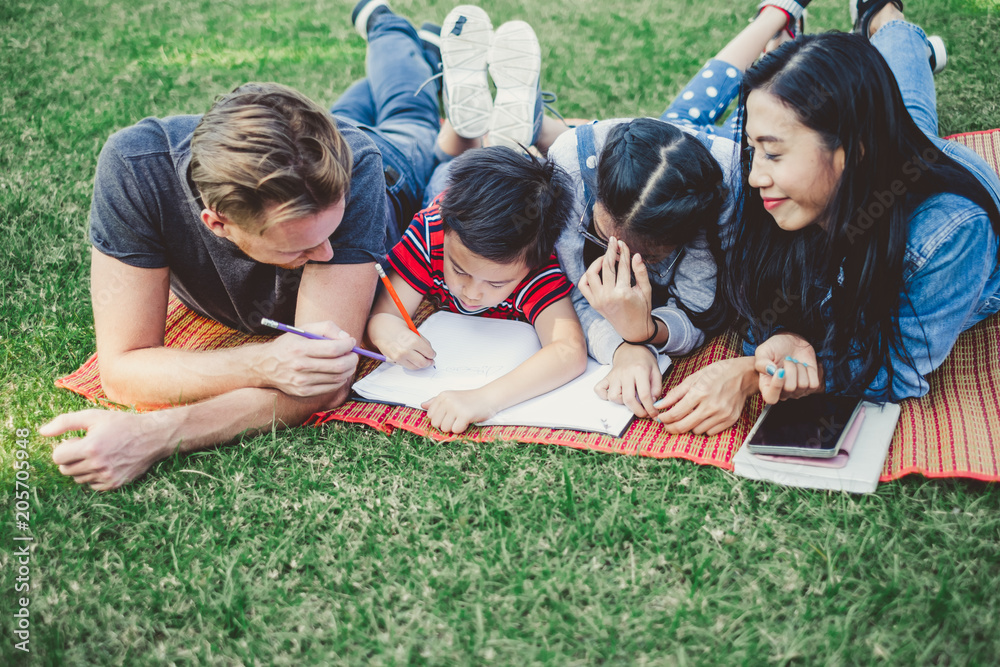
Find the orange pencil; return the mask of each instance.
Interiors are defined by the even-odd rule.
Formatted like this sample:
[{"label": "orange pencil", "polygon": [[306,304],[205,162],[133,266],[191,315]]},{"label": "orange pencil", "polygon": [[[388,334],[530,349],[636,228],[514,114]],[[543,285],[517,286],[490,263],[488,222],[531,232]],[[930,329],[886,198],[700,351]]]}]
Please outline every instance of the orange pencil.
[{"label": "orange pencil", "polygon": [[415,325],[403,305],[380,263],[376,261],[375,266],[380,278],[409,328],[412,331],[418,335],[420,335]]}]

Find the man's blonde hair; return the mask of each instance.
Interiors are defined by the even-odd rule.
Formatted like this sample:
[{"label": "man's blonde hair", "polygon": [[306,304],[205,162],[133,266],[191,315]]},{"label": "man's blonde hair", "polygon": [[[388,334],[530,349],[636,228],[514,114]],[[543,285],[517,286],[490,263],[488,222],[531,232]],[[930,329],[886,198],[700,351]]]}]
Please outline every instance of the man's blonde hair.
[{"label": "man's blonde hair", "polygon": [[248,232],[262,233],[274,223],[315,215],[340,201],[348,193],[352,166],[352,152],[339,132],[330,113],[292,88],[275,83],[248,83],[217,100],[195,129],[191,144],[191,177],[206,206]]}]

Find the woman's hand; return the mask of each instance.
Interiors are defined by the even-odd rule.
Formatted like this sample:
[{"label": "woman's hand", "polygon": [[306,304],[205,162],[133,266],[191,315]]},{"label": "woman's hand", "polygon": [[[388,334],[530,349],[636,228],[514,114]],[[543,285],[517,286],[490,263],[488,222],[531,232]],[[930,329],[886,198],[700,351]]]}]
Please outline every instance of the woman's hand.
[{"label": "woman's hand", "polygon": [[595,391],[600,398],[628,406],[639,418],[650,417],[656,414],[654,403],[660,392],[662,385],[662,378],[656,357],[646,346],[623,344],[615,351],[612,368],[606,377],[595,386]]},{"label": "woman's hand", "polygon": [[[771,337],[757,348],[754,359],[758,377],[759,388],[765,402],[771,404],[824,391],[822,368],[818,363],[814,348],[800,335],[789,333],[779,333]],[[768,372],[769,368],[773,371],[773,375]]]},{"label": "woman's hand", "polygon": [[[615,330],[627,341],[644,341],[657,332],[652,316],[652,290],[645,264],[639,254],[631,255],[626,243],[611,237],[605,254],[593,262],[579,282],[578,287],[591,306],[614,326]],[[631,285],[633,273],[635,277],[635,285]]]},{"label": "woman's hand", "polygon": [[690,375],[658,401],[654,407],[667,410],[655,417],[664,424],[667,431],[673,433],[692,433],[700,435],[714,435],[732,426],[739,418],[747,398],[756,391],[758,375],[755,370],[753,357],[740,357],[716,362]]}]

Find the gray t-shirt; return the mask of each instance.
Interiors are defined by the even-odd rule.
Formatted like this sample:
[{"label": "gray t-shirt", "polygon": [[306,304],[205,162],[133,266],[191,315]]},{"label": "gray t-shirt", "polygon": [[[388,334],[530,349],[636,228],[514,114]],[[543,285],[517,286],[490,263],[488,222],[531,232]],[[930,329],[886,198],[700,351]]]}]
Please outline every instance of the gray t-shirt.
[{"label": "gray t-shirt", "polygon": [[[171,289],[185,305],[203,315],[235,329],[252,333],[274,333],[259,323],[262,317],[293,323],[302,269],[289,270],[251,260],[232,241],[215,236],[199,218],[203,206],[189,178],[191,136],[201,116],[175,116],[162,119],[147,118],[114,134],[104,146],[98,161],[90,220],[90,241],[100,252],[137,268],[169,268]],[[373,142],[353,125],[334,119],[353,153],[352,175],[343,221],[330,239],[335,252],[330,264],[353,264],[369,262],[385,254],[386,194],[381,155]]]}]

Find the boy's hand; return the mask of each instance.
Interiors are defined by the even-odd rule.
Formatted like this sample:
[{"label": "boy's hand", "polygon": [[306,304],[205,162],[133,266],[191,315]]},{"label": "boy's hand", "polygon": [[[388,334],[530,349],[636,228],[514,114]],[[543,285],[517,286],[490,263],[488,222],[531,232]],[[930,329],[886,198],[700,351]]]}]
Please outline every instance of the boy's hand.
[{"label": "boy's hand", "polygon": [[428,340],[422,336],[413,332],[399,316],[386,313],[379,313],[371,316],[368,325],[368,336],[381,353],[393,362],[411,370],[418,370],[431,366],[436,353]]},{"label": "boy's hand", "polygon": [[625,405],[631,409],[635,415],[641,418],[654,416],[657,412],[653,402],[658,398],[662,385],[662,376],[655,356],[647,347],[623,343],[614,354],[612,369],[606,377],[595,386],[595,391],[601,399]]},{"label": "boy's hand", "polygon": [[[592,263],[579,282],[578,287],[591,306],[606,319],[625,340],[640,341],[648,339],[655,331],[655,324],[652,319],[652,290],[645,264],[639,254],[630,255],[628,247],[624,242],[611,237],[606,253]],[[631,285],[634,272],[635,285]]]},{"label": "boy's hand", "polygon": [[463,433],[472,423],[487,420],[495,415],[497,411],[483,390],[473,390],[445,391],[424,403],[420,406],[426,410],[432,426],[444,432]]}]

